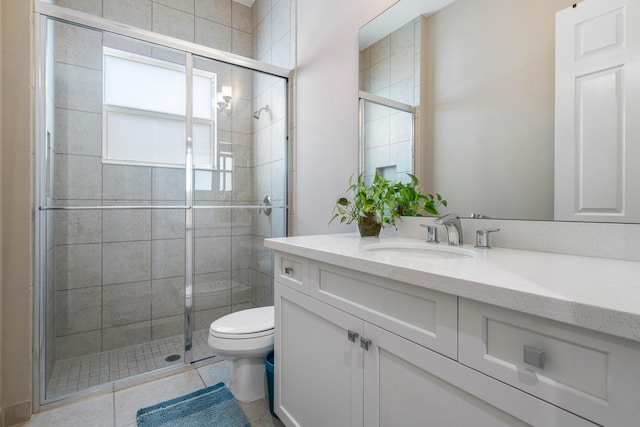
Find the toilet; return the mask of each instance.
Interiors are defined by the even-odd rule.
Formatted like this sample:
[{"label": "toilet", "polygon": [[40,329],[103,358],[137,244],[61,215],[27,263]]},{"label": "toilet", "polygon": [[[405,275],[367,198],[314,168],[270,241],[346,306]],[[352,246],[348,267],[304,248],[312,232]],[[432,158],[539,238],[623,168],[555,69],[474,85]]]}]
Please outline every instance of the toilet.
[{"label": "toilet", "polygon": [[212,322],[210,326],[208,344],[216,353],[233,361],[229,389],[238,401],[248,402],[260,399],[265,396],[265,355],[274,348],[274,306],[269,306],[243,310],[226,315]]}]

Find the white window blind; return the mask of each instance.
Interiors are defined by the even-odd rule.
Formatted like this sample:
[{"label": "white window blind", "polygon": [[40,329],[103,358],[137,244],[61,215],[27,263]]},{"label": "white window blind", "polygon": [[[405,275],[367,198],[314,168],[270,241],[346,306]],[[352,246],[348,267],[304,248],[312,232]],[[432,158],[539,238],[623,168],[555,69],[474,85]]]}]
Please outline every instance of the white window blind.
[{"label": "white window blind", "polygon": [[[186,90],[184,66],[165,61],[124,52],[104,47],[103,88],[103,161],[109,163],[132,164],[169,167],[184,166],[185,162]],[[198,169],[215,169],[216,130],[214,100],[216,84],[216,74],[194,69],[193,82],[193,143],[194,167]]]}]

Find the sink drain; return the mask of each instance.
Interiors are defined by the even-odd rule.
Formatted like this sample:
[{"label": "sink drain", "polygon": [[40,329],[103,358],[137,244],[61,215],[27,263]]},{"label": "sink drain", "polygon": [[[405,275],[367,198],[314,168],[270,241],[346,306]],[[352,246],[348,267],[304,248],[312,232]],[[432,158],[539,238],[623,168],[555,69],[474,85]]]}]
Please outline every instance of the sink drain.
[{"label": "sink drain", "polygon": [[181,357],[180,355],[176,354],[168,356],[165,359],[166,362],[174,362],[180,359]]}]

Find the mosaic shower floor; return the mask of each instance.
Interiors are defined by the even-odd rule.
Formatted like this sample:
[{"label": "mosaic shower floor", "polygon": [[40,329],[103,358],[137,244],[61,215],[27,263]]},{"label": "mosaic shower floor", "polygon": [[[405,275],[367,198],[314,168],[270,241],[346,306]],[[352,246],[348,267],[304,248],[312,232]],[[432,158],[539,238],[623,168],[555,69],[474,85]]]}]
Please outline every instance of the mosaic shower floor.
[{"label": "mosaic shower floor", "polygon": [[[184,336],[177,336],[113,350],[67,359],[56,361],[52,374],[47,386],[46,394],[49,399],[84,390],[97,385],[114,381],[169,366],[183,364]],[[193,338],[193,360],[200,360],[214,356],[207,343],[209,330],[194,331]],[[181,356],[177,361],[166,361],[166,357],[177,354]]]}]

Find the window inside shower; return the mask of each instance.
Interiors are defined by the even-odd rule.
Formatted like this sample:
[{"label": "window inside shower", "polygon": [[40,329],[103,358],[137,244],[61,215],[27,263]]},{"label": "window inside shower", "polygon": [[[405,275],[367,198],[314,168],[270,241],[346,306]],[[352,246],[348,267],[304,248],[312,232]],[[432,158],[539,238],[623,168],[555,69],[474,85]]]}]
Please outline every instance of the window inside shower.
[{"label": "window inside shower", "polygon": [[[217,318],[234,311],[273,304],[273,260],[271,251],[264,247],[264,238],[286,236],[287,80],[279,75],[207,56],[207,49],[190,50],[171,40],[170,46],[121,35],[86,23],[79,25],[42,16],[40,22],[41,42],[38,52],[41,72],[38,89],[37,148],[37,276],[41,404],[130,377],[216,356],[207,346],[208,326]],[[222,86],[232,87],[232,98],[226,106],[217,98]],[[252,113],[267,105],[271,108],[256,119]],[[262,209],[268,196],[272,210]]]}]

